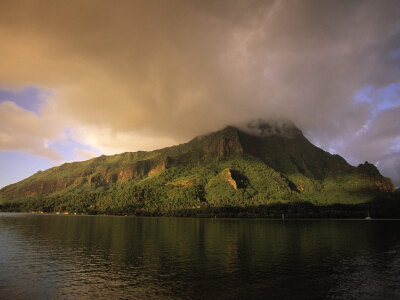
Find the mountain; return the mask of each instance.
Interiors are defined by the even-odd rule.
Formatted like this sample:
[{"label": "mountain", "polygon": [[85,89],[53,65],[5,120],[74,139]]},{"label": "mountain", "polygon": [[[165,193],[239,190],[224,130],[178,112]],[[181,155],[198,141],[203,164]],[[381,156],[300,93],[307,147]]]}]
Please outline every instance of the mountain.
[{"label": "mountain", "polygon": [[148,152],[130,152],[109,156],[101,156],[87,161],[68,163],[35,174],[17,183],[5,187],[0,190],[0,209],[4,210],[93,213],[176,215],[186,211],[194,212],[225,211],[229,210],[239,211],[251,209],[257,215],[257,208],[266,209],[287,204],[300,204],[312,207],[320,207],[336,205],[362,205],[380,197],[394,194],[394,186],[390,179],[382,176],[375,166],[366,162],[356,167],[349,165],[340,155],[333,155],[313,145],[296,126],[288,122],[258,122],[241,129],[229,126],[219,131],[195,138],[184,144]]}]

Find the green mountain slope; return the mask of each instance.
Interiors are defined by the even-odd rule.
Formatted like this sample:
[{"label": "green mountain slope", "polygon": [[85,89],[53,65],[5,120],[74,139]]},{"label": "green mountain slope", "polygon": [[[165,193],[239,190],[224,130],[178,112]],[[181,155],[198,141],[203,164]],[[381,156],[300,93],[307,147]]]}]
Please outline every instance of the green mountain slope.
[{"label": "green mountain slope", "polygon": [[394,193],[394,187],[390,179],[383,177],[375,167],[368,163],[353,167],[338,155],[332,155],[313,145],[306,139],[300,130],[290,123],[286,123],[280,126],[264,123],[251,131],[243,131],[231,126],[219,131],[196,138],[185,144],[148,152],[123,153],[111,156],[104,156],[81,162],[68,163],[37,173],[30,177],[0,190],[0,204],[3,210],[65,211],[84,213],[116,213],[170,215],[187,210],[191,211],[224,208],[254,208],[282,203],[311,203],[317,206],[337,204],[354,204],[367,203],[384,194]]}]

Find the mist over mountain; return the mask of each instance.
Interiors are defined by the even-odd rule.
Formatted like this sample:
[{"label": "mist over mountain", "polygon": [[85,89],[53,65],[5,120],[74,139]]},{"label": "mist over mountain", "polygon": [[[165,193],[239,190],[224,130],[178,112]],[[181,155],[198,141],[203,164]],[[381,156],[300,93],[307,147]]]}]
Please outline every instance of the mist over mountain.
[{"label": "mist over mountain", "polygon": [[35,5],[27,5],[24,0],[0,1],[0,33],[3,42],[0,53],[0,164],[16,173],[14,178],[7,171],[0,178],[0,187],[8,184],[15,178],[60,163],[94,156],[161,148],[182,143],[199,134],[259,117],[270,119],[281,118],[293,121],[313,143],[333,153],[339,154],[355,166],[368,160],[400,187],[400,67],[400,6],[397,0],[355,0],[351,1],[313,0],[184,1],[176,0],[161,5],[158,1],[127,1],[120,5],[101,0],[95,2],[71,0],[67,2],[46,0],[34,1]]},{"label": "mist over mountain", "polygon": [[259,118],[251,121],[244,124],[238,124],[237,127],[242,131],[254,136],[264,137],[276,135],[284,136],[289,137],[294,137],[297,135],[302,134],[301,130],[292,122],[287,120],[269,120],[267,121]]}]

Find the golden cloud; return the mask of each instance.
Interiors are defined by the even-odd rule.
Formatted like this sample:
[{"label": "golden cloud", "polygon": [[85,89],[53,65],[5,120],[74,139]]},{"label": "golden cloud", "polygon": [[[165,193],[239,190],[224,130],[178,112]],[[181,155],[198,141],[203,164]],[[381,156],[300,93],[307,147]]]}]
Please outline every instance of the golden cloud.
[{"label": "golden cloud", "polygon": [[366,85],[378,89],[393,82],[400,82],[400,71],[390,52],[399,47],[399,25],[400,7],[396,1],[196,1],[52,1],[33,1],[0,1],[0,35],[2,39],[0,50],[0,87],[11,88],[33,85],[54,92],[54,101],[48,102],[42,109],[42,114],[71,129],[82,143],[88,143],[108,153],[112,152],[155,148],[184,141],[196,135],[233,123],[243,122],[251,119],[277,117],[290,119],[326,148],[338,142],[339,137],[345,141],[351,140],[368,119],[372,108],[368,103],[354,103],[354,93]]}]

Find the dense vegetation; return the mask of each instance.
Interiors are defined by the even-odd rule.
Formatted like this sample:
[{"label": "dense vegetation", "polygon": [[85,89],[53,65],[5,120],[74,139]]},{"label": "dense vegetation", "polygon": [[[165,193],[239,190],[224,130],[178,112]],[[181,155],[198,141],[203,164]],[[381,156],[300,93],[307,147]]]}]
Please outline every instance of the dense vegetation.
[{"label": "dense vegetation", "polygon": [[265,125],[258,135],[246,133],[233,127],[228,127],[220,131],[194,139],[185,144],[149,152],[123,153],[118,155],[100,157],[82,162],[69,163],[36,174],[22,181],[4,188],[0,192],[0,209],[10,211],[28,211],[120,214],[198,216],[247,216],[280,217],[282,213],[289,217],[328,217],[365,216],[367,210],[378,216],[399,216],[398,196],[390,179],[383,177],[375,167],[367,162],[357,167],[350,166],[341,156],[331,154],[311,144],[295,126],[285,123],[271,132],[265,132],[269,125]]}]

